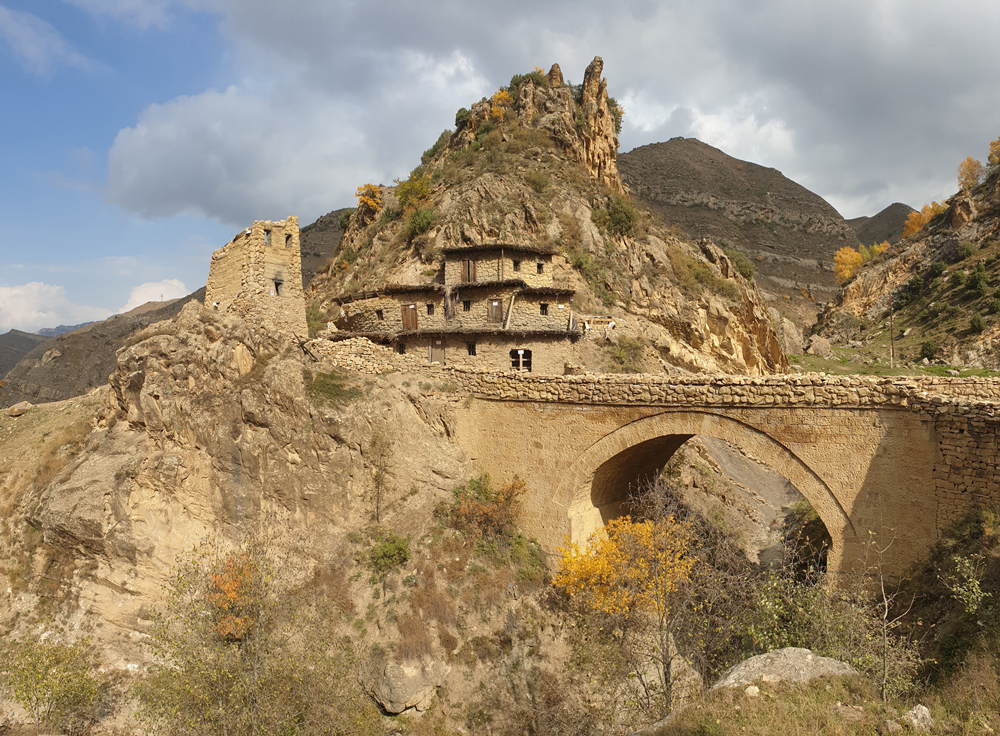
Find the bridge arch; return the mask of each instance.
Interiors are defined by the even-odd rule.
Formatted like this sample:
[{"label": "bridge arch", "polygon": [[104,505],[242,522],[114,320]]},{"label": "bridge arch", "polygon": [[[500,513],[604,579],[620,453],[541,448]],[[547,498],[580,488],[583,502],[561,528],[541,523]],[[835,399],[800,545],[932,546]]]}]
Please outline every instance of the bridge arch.
[{"label": "bridge arch", "polygon": [[828,563],[831,571],[840,570],[842,561],[859,553],[859,541],[851,519],[824,479],[801,458],[784,444],[763,430],[731,417],[709,411],[668,409],[662,412],[635,420],[606,434],[581,453],[562,478],[556,496],[565,503],[569,517],[569,536],[573,542],[582,543],[611,517],[618,514],[629,484],[642,475],[651,475],[664,466],[672,454],[691,437],[701,435],[725,440],[766,464],[793,484],[812,505],[830,532],[833,544]]}]

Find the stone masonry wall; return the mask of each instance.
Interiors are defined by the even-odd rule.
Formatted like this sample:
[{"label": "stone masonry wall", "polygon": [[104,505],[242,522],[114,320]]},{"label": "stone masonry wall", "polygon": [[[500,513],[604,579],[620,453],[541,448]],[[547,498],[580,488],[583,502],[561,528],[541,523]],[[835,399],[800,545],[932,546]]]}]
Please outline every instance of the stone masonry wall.
[{"label": "stone masonry wall", "polygon": [[229,244],[214,252],[206,288],[205,305],[235,314],[246,321],[267,326],[281,333],[305,337],[308,332],[305,315],[305,305],[302,284],[298,220],[293,216],[283,221],[257,221],[246,231],[240,233]]},{"label": "stone masonry wall", "polygon": [[[933,459],[933,481],[937,510],[936,527],[939,533],[974,507],[1000,504],[1000,477],[996,474],[1000,459],[1000,379],[978,378],[828,376],[815,374],[762,377],[709,376],[669,377],[649,375],[541,375],[453,366],[442,371],[466,393],[493,400],[597,405],[686,407],[725,410],[748,408],[800,409],[821,412],[835,409],[911,411],[932,425],[937,441],[938,456]],[[429,370],[422,356],[395,356],[390,350],[351,340],[336,344],[337,360],[348,367],[357,367],[352,351],[374,349],[379,358],[359,369],[368,372],[383,370]]]},{"label": "stone masonry wall", "polygon": [[[476,282],[511,280],[522,280],[530,287],[552,287],[552,255],[519,252],[515,251],[504,251],[501,259],[501,250],[492,251],[476,251],[467,255],[459,253],[448,253],[445,265],[445,284],[456,285],[462,283],[461,274],[462,262],[467,259],[476,261]],[[538,273],[538,264],[542,265],[542,273]],[[520,266],[515,270],[515,262]]]}]

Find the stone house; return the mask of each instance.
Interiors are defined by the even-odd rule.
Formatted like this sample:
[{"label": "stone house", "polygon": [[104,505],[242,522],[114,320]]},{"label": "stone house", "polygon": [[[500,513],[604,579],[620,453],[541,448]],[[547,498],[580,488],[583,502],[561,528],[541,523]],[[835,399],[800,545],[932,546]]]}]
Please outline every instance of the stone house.
[{"label": "stone house", "polygon": [[298,217],[292,216],[282,221],[255,221],[250,227],[236,235],[230,243],[213,253],[206,289],[205,306],[235,314],[246,321],[265,325],[285,334],[305,338],[308,334],[302,285]]},{"label": "stone house", "polygon": [[330,339],[344,339],[361,335],[380,343],[392,345],[399,353],[425,352],[429,362],[485,368],[509,369],[562,374],[566,363],[577,362],[576,343],[581,334],[572,308],[573,291],[552,285],[552,252],[525,246],[497,244],[464,248],[445,249],[444,284],[389,286],[381,290],[337,297],[341,312],[335,323],[338,329]]}]

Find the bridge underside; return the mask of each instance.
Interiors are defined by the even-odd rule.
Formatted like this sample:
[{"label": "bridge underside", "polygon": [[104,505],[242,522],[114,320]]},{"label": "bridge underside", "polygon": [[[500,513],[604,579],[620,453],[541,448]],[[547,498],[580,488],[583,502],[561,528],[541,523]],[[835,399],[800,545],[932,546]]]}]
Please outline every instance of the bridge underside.
[{"label": "bridge underside", "polygon": [[900,571],[924,553],[936,537],[934,495],[930,486],[936,443],[931,426],[911,412],[875,409],[708,408],[700,410],[634,406],[625,407],[474,400],[459,410],[455,438],[474,459],[478,469],[503,482],[518,474],[529,484],[524,527],[552,551],[569,539],[580,544],[609,519],[619,515],[630,484],[634,485],[637,477],[652,476],[686,440],[699,434],[727,441],[788,479],[815,508],[834,540],[828,567],[835,572],[862,564],[868,541],[893,542],[884,567]]}]

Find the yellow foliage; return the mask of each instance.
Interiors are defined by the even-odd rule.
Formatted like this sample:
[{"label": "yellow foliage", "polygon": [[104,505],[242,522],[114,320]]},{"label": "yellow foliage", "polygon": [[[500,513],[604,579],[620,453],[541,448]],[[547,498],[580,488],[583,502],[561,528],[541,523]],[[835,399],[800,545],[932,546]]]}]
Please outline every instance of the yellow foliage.
[{"label": "yellow foliage", "polygon": [[358,188],[356,195],[359,201],[359,207],[366,206],[378,212],[382,208],[381,195],[379,187],[373,184],[366,184]]},{"label": "yellow foliage", "polygon": [[991,142],[987,164],[992,168],[1000,167],[1000,138]]},{"label": "yellow foliage", "polygon": [[512,97],[508,91],[504,89],[499,89],[491,98],[491,118],[499,120],[503,119],[505,112],[505,108],[510,107],[513,103]]},{"label": "yellow foliage", "polygon": [[559,550],[562,555],[560,568],[553,581],[553,585],[565,589],[570,595],[583,595],[591,607],[608,613],[629,615],[638,612],[658,612],[664,609],[667,599],[690,575],[694,559],[689,554],[693,541],[693,532],[689,524],[676,521],[672,516],[657,522],[647,520],[635,522],[627,515],[611,521],[591,536],[584,552],[574,542]]},{"label": "yellow foliage", "polygon": [[957,174],[958,178],[958,184],[960,189],[967,192],[971,190],[981,182],[984,172],[984,166],[978,161],[969,156],[959,165]]},{"label": "yellow foliage", "polygon": [[926,226],[934,216],[947,210],[947,205],[936,202],[925,204],[919,212],[911,212],[904,225],[903,237],[907,237],[918,232]]},{"label": "yellow foliage", "polygon": [[834,271],[836,280],[838,284],[844,283],[851,279],[856,271],[864,262],[864,258],[862,254],[855,250],[850,246],[844,246],[835,253],[834,257],[835,267]]}]

